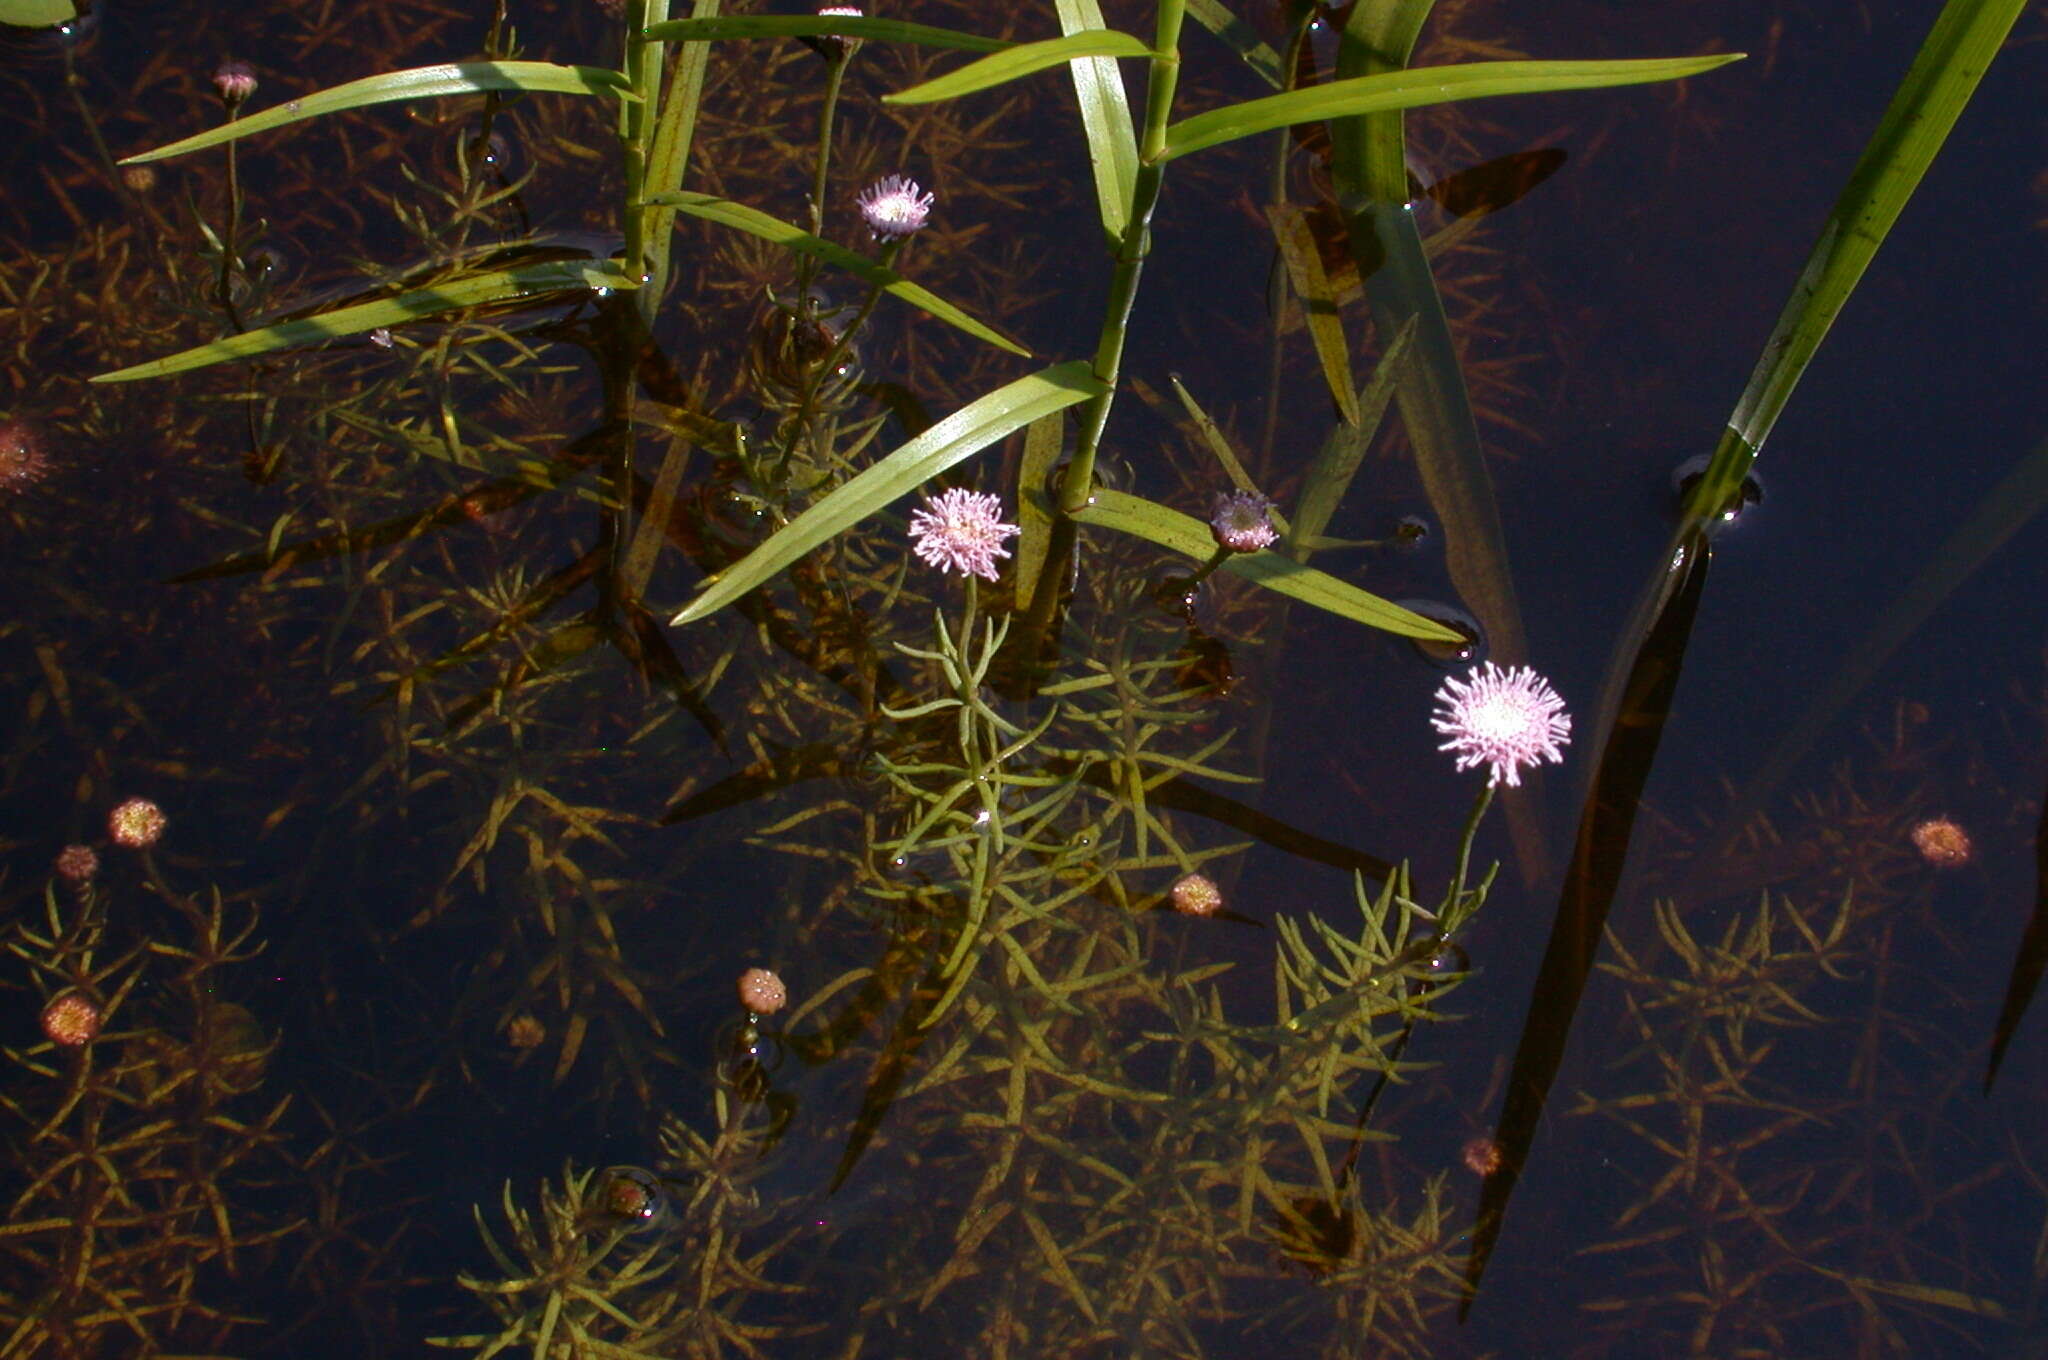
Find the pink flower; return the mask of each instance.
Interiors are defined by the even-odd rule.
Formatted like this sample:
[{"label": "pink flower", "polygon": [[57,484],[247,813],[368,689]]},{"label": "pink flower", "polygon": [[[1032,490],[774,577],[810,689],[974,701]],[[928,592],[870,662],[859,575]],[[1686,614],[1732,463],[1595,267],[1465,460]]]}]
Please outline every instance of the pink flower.
[{"label": "pink flower", "polygon": [[1458,771],[1487,764],[1492,785],[1519,786],[1521,770],[1545,760],[1559,762],[1570,735],[1570,719],[1562,699],[1545,679],[1528,666],[1503,670],[1489,660],[1467,679],[1448,678],[1434,696],[1440,708],[1432,718],[1432,727],[1449,737],[1438,749],[1456,752]]},{"label": "pink flower", "polygon": [[1019,526],[1001,522],[1001,501],[998,496],[955,488],[926,499],[926,507],[912,514],[909,529],[915,553],[925,562],[947,572],[955,569],[991,580],[998,579],[997,559],[1011,556],[1002,545],[1007,538],[1021,532]]},{"label": "pink flower", "polygon": [[858,196],[857,202],[861,215],[876,239],[885,243],[903,239],[924,227],[934,198],[931,193],[921,193],[917,182],[899,175],[891,175],[870,186]]},{"label": "pink flower", "polygon": [[1273,502],[1255,492],[1236,490],[1214,496],[1210,524],[1213,537],[1219,546],[1235,553],[1254,552],[1268,547],[1279,537],[1269,517]]},{"label": "pink flower", "polygon": [[108,822],[109,835],[114,842],[126,848],[144,849],[154,845],[160,838],[167,824],[167,817],[156,804],[144,798],[132,798],[123,802],[110,812]]}]

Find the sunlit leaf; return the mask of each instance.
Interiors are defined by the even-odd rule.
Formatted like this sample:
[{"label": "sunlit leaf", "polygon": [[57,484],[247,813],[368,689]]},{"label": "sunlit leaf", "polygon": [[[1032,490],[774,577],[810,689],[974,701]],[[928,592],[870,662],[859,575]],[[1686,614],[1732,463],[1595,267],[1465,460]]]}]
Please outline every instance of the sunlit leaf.
[{"label": "sunlit leaf", "polygon": [[[1070,64],[1088,147],[1101,219],[1109,239],[1120,239],[1126,228],[1135,190],[1137,167],[1136,136],[1121,72],[1113,57],[1074,58]],[[1064,33],[1069,34],[1107,27],[1096,0],[1054,0]]]},{"label": "sunlit leaf", "polygon": [[881,18],[814,14],[810,15],[754,15],[672,20],[650,26],[644,31],[647,38],[660,41],[703,41],[732,38],[835,36],[883,42],[897,42],[959,50],[998,52],[1014,46],[1007,41],[967,32]]},{"label": "sunlit leaf", "polygon": [[940,320],[1014,354],[1028,357],[1031,352],[918,285],[868,258],[752,208],[711,195],[685,191],[654,195],[649,202],[732,227],[842,268]]},{"label": "sunlit leaf", "polygon": [[1448,65],[1362,76],[1264,97],[1191,117],[1168,128],[1163,161],[1228,141],[1300,123],[1492,96],[1554,92],[1671,80],[1697,74],[1740,59],[1745,54],[1714,54],[1702,57],[1597,61],[1517,61]]},{"label": "sunlit leaf", "polygon": [[0,25],[40,28],[50,27],[65,23],[77,17],[80,9],[70,0],[0,0]]},{"label": "sunlit leaf", "polygon": [[364,78],[291,100],[153,150],[124,158],[121,165],[159,160],[224,143],[314,117],[383,103],[495,91],[516,91],[614,95],[634,99],[623,76],[611,69],[530,61],[478,61],[423,67]]},{"label": "sunlit leaf", "polygon": [[465,276],[403,294],[229,336],[169,356],[93,377],[92,382],[119,382],[158,377],[401,324],[445,312],[578,289],[631,288],[633,283],[623,276],[585,262],[557,261],[510,270]]},{"label": "sunlit leaf", "polygon": [[1010,383],[956,411],[833,490],[725,572],[707,582],[701,592],[671,620],[677,625],[707,617],[772,578],[816,547],[958,463],[1034,421],[1090,397],[1101,389],[1086,361],[1069,361]]},{"label": "sunlit leaf", "polygon": [[[1457,643],[1464,639],[1444,626],[1273,551],[1231,555],[1221,568],[1304,603],[1352,620],[1404,636]],[[1080,522],[1132,534],[1201,562],[1214,552],[1215,543],[1209,527],[1200,520],[1141,498],[1107,489],[1097,489],[1088,505],[1074,516]]]},{"label": "sunlit leaf", "polygon": [[1072,60],[1099,57],[1142,57],[1150,55],[1150,48],[1137,37],[1111,30],[1082,30],[1058,38],[1020,45],[978,60],[948,74],[884,97],[885,104],[920,104],[950,99],[992,88]]}]

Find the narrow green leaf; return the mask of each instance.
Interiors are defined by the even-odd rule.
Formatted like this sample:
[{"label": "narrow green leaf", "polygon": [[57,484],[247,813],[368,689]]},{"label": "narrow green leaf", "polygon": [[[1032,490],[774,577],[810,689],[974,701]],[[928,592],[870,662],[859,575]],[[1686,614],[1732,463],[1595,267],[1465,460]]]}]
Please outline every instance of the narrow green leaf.
[{"label": "narrow green leaf", "polygon": [[1019,473],[1017,511],[1020,534],[1014,560],[1014,595],[1019,602],[1032,599],[1050,544],[1055,520],[1050,482],[1065,440],[1065,413],[1056,412],[1034,421],[1027,429]]},{"label": "narrow green leaf", "polygon": [[1341,417],[1348,426],[1359,425],[1359,410],[1351,376],[1349,351],[1334,290],[1323,267],[1320,252],[1301,207],[1290,202],[1268,205],[1266,214],[1295,293],[1301,299],[1306,323],[1322,372]]},{"label": "narrow green leaf", "polygon": [[992,88],[1075,59],[1098,57],[1146,57],[1152,50],[1138,38],[1121,32],[1105,29],[1074,32],[1058,38],[1023,44],[980,59],[946,75],[883,97],[883,102],[898,105],[937,102]]},{"label": "narrow green leaf", "polygon": [[756,15],[674,20],[650,26],[644,31],[647,39],[662,41],[705,41],[730,38],[837,36],[887,42],[897,42],[959,50],[998,52],[1014,46],[1006,41],[976,34],[907,22],[867,17],[812,15]]},{"label": "narrow green leaf", "polygon": [[532,61],[478,61],[422,67],[355,80],[254,113],[194,136],[121,160],[121,165],[159,160],[232,141],[306,119],[382,103],[498,91],[519,91],[591,94],[608,93],[634,99],[622,74],[610,69]]},{"label": "narrow green leaf", "polygon": [[1360,403],[1361,420],[1357,427],[1335,426],[1305,477],[1289,539],[1289,552],[1299,560],[1307,560],[1335,515],[1363,459],[1366,450],[1392,398],[1402,366],[1407,363],[1419,321],[1411,314],[1382,354]]},{"label": "narrow green leaf", "polygon": [[66,23],[77,17],[79,9],[71,0],[0,0],[0,24],[23,27],[44,28]]},{"label": "narrow green leaf", "polygon": [[[1107,57],[1074,58],[1070,64],[1089,152],[1101,219],[1110,240],[1120,240],[1126,228],[1135,192],[1138,158],[1136,136],[1125,86],[1115,59]],[[1054,0],[1063,31],[1069,36],[1081,32],[1107,28],[1097,0]]]},{"label": "narrow green leaf", "polygon": [[166,357],[93,377],[91,382],[119,382],[158,377],[401,324],[435,314],[573,289],[632,288],[631,280],[585,262],[557,261],[510,270],[466,276],[383,299],[225,337]]},{"label": "narrow green leaf", "polygon": [[[1199,404],[1183,382],[1179,374],[1169,374],[1169,381],[1187,416],[1194,425],[1204,444],[1217,459],[1232,484],[1240,490],[1263,495],[1261,489],[1252,478],[1221,428]],[[1275,526],[1283,537],[1290,535],[1289,524],[1275,507],[1269,512]]]},{"label": "narrow green leaf", "polygon": [[[650,195],[679,190],[688,167],[710,51],[708,45],[698,44],[684,47],[672,60],[667,87],[659,102],[657,123],[646,164],[643,191]],[[636,299],[642,317],[651,328],[653,317],[666,296],[670,277],[675,209],[650,206],[642,235],[646,283]],[[699,20],[716,16],[721,0],[694,0],[693,13]]]},{"label": "narrow green leaf", "polygon": [[1259,35],[1257,30],[1225,6],[1221,0],[1187,0],[1187,13],[1242,58],[1245,63],[1269,85],[1279,89],[1286,84],[1281,59]]},{"label": "narrow green leaf", "polygon": [[1306,122],[1485,97],[1552,92],[1672,80],[1704,72],[1742,58],[1743,53],[1684,58],[1589,61],[1511,61],[1447,65],[1357,77],[1256,99],[1191,117],[1168,128],[1161,162],[1234,139]]},{"label": "narrow green leaf", "polygon": [[[1456,643],[1465,640],[1458,634],[1430,620],[1340,580],[1269,550],[1229,556],[1221,567],[1279,593],[1357,622],[1403,636]],[[1180,512],[1131,495],[1099,488],[1087,505],[1073,517],[1081,523],[1114,529],[1140,537],[1198,561],[1206,561],[1214,551],[1214,540],[1206,524]]]},{"label": "narrow green leaf", "polygon": [[1927,170],[2025,6],[2025,0],[1949,0],[1919,51],[1845,185],[1735,409],[1709,469],[1695,488],[1687,512],[1703,523],[1717,516],[1743,479],[1835,319]]},{"label": "narrow green leaf", "polygon": [[1028,357],[1031,352],[913,282],[867,258],[750,207],[707,194],[683,191],[655,195],[647,201],[737,229],[842,268],[930,315],[1011,353]]},{"label": "narrow green leaf", "polygon": [[963,407],[836,488],[732,567],[712,580],[671,621],[678,625],[706,617],[748,593],[848,527],[877,512],[925,482],[1022,427],[1092,396],[1101,389],[1087,361],[1069,361],[1017,380]]}]

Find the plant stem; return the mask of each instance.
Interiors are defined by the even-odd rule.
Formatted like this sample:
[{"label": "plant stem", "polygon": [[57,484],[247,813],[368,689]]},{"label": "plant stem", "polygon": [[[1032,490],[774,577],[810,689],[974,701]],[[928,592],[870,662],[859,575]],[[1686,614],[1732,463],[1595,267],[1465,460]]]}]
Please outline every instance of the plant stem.
[{"label": "plant stem", "polygon": [[[828,58],[828,78],[819,120],[818,145],[810,205],[810,230],[812,235],[822,237],[836,109],[848,60],[847,48],[842,43],[835,55]],[[816,259],[809,254],[800,257],[797,293],[797,302],[800,320],[813,319],[811,285],[816,273]]]},{"label": "plant stem", "polygon": [[654,210],[643,202],[648,194],[646,171],[660,104],[664,43],[648,41],[642,34],[647,25],[667,20],[669,0],[629,0],[626,12],[626,31],[622,71],[638,99],[621,101],[620,128],[626,196],[624,210],[624,272],[635,281],[646,281],[646,228]]},{"label": "plant stem", "polygon": [[[799,440],[808,437],[810,424],[817,397],[823,385],[835,371],[853,338],[874,310],[883,291],[883,284],[877,283],[870,287],[856,315],[841,331],[825,357],[812,371],[801,398],[775,472],[775,480],[779,483],[786,474],[787,468]],[[883,269],[889,269],[902,245],[902,239],[883,243],[878,260]],[[798,326],[808,324],[808,319],[800,304],[796,320]]]},{"label": "plant stem", "polygon": [[1164,168],[1160,161],[1180,67],[1178,47],[1186,0],[1161,0],[1147,91],[1146,123],[1141,137],[1139,166],[1128,223],[1119,245],[1109,301],[1093,370],[1104,389],[1081,409],[1076,449],[1060,489],[1059,508],[1070,515],[1086,506],[1093,483],[1093,466],[1113,400],[1129,323],[1150,241],[1150,222],[1159,197]]},{"label": "plant stem", "polygon": [[1461,904],[1464,897],[1471,851],[1478,827],[1495,794],[1495,783],[1490,777],[1483,785],[1463,828],[1454,878],[1448,898],[1440,915],[1439,938],[1448,937],[1462,922]]}]

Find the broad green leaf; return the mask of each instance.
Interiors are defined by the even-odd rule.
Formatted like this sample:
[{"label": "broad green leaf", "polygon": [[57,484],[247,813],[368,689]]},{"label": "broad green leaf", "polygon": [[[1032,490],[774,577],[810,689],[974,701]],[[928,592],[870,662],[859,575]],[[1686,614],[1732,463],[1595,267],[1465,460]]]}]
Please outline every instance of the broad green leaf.
[{"label": "broad green leaf", "polygon": [[50,27],[66,23],[77,17],[79,9],[71,0],[0,0],[0,25],[39,28]]},{"label": "broad green leaf", "polygon": [[959,69],[906,90],[883,96],[883,102],[893,104],[917,104],[941,101],[992,88],[1072,60],[1095,57],[1146,57],[1152,50],[1138,38],[1114,30],[1083,30],[1060,37],[1016,46],[978,60]]},{"label": "broad green leaf", "polygon": [[124,165],[158,160],[225,143],[313,117],[389,102],[472,94],[487,91],[519,91],[591,94],[607,93],[634,99],[623,76],[611,69],[530,61],[478,61],[431,66],[373,76],[340,85],[253,113],[191,137],[121,160]]},{"label": "broad green leaf", "polygon": [[846,270],[928,314],[1011,353],[1028,357],[1031,352],[928,291],[876,262],[752,208],[707,194],[684,191],[653,195],[649,202],[732,227]]},{"label": "broad green leaf", "polygon": [[1218,0],[1187,0],[1186,13],[1238,54],[1246,64],[1268,84],[1278,89],[1286,84],[1280,58],[1252,27]]},{"label": "broad green leaf", "polygon": [[1100,387],[1087,361],[1069,361],[1017,380],[963,407],[840,485],[726,571],[706,582],[703,590],[671,620],[678,625],[706,617],[748,593],[848,527],[877,512],[939,474],[1026,425],[1096,394]]},{"label": "broad green leaf", "polygon": [[2026,0],[1950,0],[1936,21],[1846,183],[1737,404],[1709,467],[1688,502],[1688,522],[1711,522],[1735,494],[1830,327],[1930,165],[2024,7]]},{"label": "broad green leaf", "polygon": [[1323,267],[1320,248],[1310,230],[1304,210],[1291,202],[1268,205],[1266,214],[1294,291],[1301,301],[1307,327],[1326,383],[1344,423],[1356,427],[1360,417],[1350,369],[1350,351],[1345,337],[1335,291]]},{"label": "broad green leaf", "polygon": [[[1403,636],[1456,643],[1465,641],[1460,635],[1415,613],[1273,551],[1269,550],[1224,558],[1222,569],[1305,603],[1348,619]],[[1114,529],[1137,536],[1201,562],[1214,553],[1214,539],[1206,523],[1167,507],[1120,492],[1098,488],[1088,505],[1073,517],[1081,523]]]},{"label": "broad green leaf", "polygon": [[[1088,147],[1101,220],[1111,241],[1120,240],[1126,228],[1135,191],[1138,152],[1127,92],[1115,59],[1107,57],[1074,58],[1070,64]],[[1054,0],[1063,30],[1068,35],[1107,28],[1096,0]]]},{"label": "broad green leaf", "polygon": [[758,15],[674,20],[650,26],[645,32],[647,39],[663,41],[703,41],[731,38],[834,36],[889,42],[898,42],[960,50],[999,52],[1014,46],[1010,42],[971,33],[907,22],[867,17],[810,15]]},{"label": "broad green leaf", "polygon": [[1590,61],[1510,61],[1448,65],[1363,76],[1264,97],[1191,117],[1168,128],[1161,162],[1235,139],[1301,123],[1485,97],[1552,92],[1672,80],[1704,72],[1742,58],[1742,53],[1685,58]]},{"label": "broad green leaf", "polygon": [[461,277],[399,295],[230,336],[156,360],[92,377],[93,382],[121,382],[162,376],[397,325],[440,313],[575,289],[632,288],[631,280],[586,262],[558,261],[515,269]]}]

